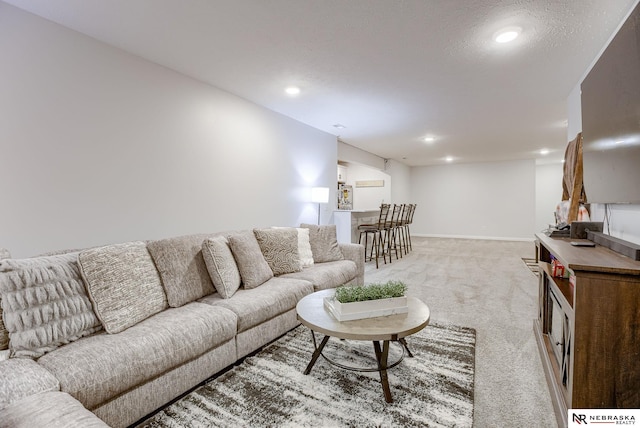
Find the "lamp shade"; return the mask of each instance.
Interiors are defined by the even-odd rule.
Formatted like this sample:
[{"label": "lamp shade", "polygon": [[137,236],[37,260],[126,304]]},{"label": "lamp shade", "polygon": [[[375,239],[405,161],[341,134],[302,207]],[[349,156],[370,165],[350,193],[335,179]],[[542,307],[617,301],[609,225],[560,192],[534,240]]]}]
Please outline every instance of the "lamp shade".
[{"label": "lamp shade", "polygon": [[330,189],[326,187],[314,187],[312,188],[311,189],[311,202],[316,203],[328,203],[329,201],[329,193]]}]

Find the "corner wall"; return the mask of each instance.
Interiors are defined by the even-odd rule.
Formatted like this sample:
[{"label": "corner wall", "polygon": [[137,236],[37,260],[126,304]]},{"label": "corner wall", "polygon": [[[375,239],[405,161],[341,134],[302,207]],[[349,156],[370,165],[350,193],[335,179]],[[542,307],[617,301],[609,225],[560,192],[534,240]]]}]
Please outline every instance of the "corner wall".
[{"label": "corner wall", "polygon": [[[382,200],[388,203],[413,203],[410,190],[412,185],[409,166],[391,159],[386,160],[378,156],[340,141],[338,141],[338,159],[349,163],[348,184],[354,185],[354,209],[378,209]],[[369,180],[372,179],[385,179],[385,189],[378,188],[360,189],[355,187],[355,180]]]},{"label": "corner wall", "polygon": [[[11,6],[0,1],[0,119],[0,182],[2,186],[2,207],[0,211],[0,247],[8,248],[16,258],[64,248],[79,248],[140,239],[155,239],[191,233],[316,222],[318,205],[310,203],[310,186],[325,186],[333,190],[329,201],[334,201],[337,158],[337,146],[335,137],[263,108],[231,94],[119,50]],[[322,207],[322,223],[326,223],[335,204]]]},{"label": "corner wall", "polygon": [[563,167],[564,163],[550,163],[546,164],[536,165],[536,181],[535,185],[536,203],[536,233],[544,231],[551,225],[555,225],[555,210],[562,197]]}]

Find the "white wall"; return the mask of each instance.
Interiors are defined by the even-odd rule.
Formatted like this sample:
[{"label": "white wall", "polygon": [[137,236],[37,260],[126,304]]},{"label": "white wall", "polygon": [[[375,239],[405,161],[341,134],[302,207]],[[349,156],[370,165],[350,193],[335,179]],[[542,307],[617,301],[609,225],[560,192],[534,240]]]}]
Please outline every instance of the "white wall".
[{"label": "white wall", "polygon": [[557,204],[562,200],[563,162],[536,165],[535,196],[536,200],[535,204],[536,208],[536,232],[541,232],[547,229],[551,225],[556,224],[554,215]]},{"label": "white wall", "polygon": [[[382,201],[389,203],[391,199],[391,193],[392,183],[391,176],[382,171],[359,164],[349,163],[346,184],[353,186],[353,210],[378,210]],[[382,180],[385,186],[379,187],[356,187],[356,181],[369,181],[372,180]]]},{"label": "white wall", "polygon": [[591,209],[591,216],[594,221],[604,221],[604,232],[621,239],[635,243],[640,245],[640,205],[626,205],[622,204],[614,205],[592,204]]},{"label": "white wall", "polygon": [[413,203],[411,192],[411,168],[408,166],[393,160],[388,160],[385,172],[391,176],[392,182],[393,184],[391,188],[391,203]]},{"label": "white wall", "polygon": [[[8,248],[16,258],[63,248],[79,248],[138,239],[155,239],[183,234],[276,225],[294,225],[304,221],[316,223],[317,205],[308,202],[310,186],[330,186],[334,202],[337,154],[335,137],[250,103],[242,99],[116,49],[0,2],[0,182],[2,186],[2,205],[0,209],[0,247]],[[335,203],[322,208],[323,222],[327,222]]]},{"label": "white wall", "polygon": [[415,167],[411,168],[411,199],[417,204],[412,233],[418,235],[483,238],[532,239],[535,232],[535,160],[522,161]]}]

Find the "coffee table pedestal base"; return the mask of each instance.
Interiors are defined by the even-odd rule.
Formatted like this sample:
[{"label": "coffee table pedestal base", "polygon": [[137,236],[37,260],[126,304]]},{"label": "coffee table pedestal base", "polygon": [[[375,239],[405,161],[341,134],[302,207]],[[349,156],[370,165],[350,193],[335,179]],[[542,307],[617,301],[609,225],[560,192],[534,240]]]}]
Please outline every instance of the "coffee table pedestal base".
[{"label": "coffee table pedestal base", "polygon": [[347,366],[331,360],[325,356],[322,352],[329,339],[331,336],[325,335],[318,347],[314,332],[311,331],[315,350],[309,363],[304,371],[305,376],[309,374],[320,356],[321,356],[330,363],[344,369],[365,372],[379,371],[379,372],[386,403],[392,403],[393,401],[388,379],[387,370],[396,366],[403,360],[405,351],[409,357],[414,357],[409,349],[404,338],[392,340],[401,344],[403,348],[403,354],[398,360],[391,364],[388,364],[389,344],[390,340],[378,341],[372,341],[376,358],[377,368],[362,368]]}]

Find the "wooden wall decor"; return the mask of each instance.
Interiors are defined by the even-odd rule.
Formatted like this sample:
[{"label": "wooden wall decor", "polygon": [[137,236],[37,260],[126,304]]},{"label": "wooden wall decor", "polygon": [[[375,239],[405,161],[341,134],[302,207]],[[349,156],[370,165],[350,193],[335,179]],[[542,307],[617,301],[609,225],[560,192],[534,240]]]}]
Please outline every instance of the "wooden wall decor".
[{"label": "wooden wall decor", "polygon": [[563,193],[562,200],[571,200],[568,216],[567,223],[571,223],[577,219],[580,204],[588,203],[583,181],[583,144],[582,133],[578,133],[575,139],[568,143],[565,153],[565,157],[563,179]]},{"label": "wooden wall decor", "polygon": [[357,188],[366,187],[384,187],[384,180],[362,180],[360,181],[356,181],[355,183]]}]

